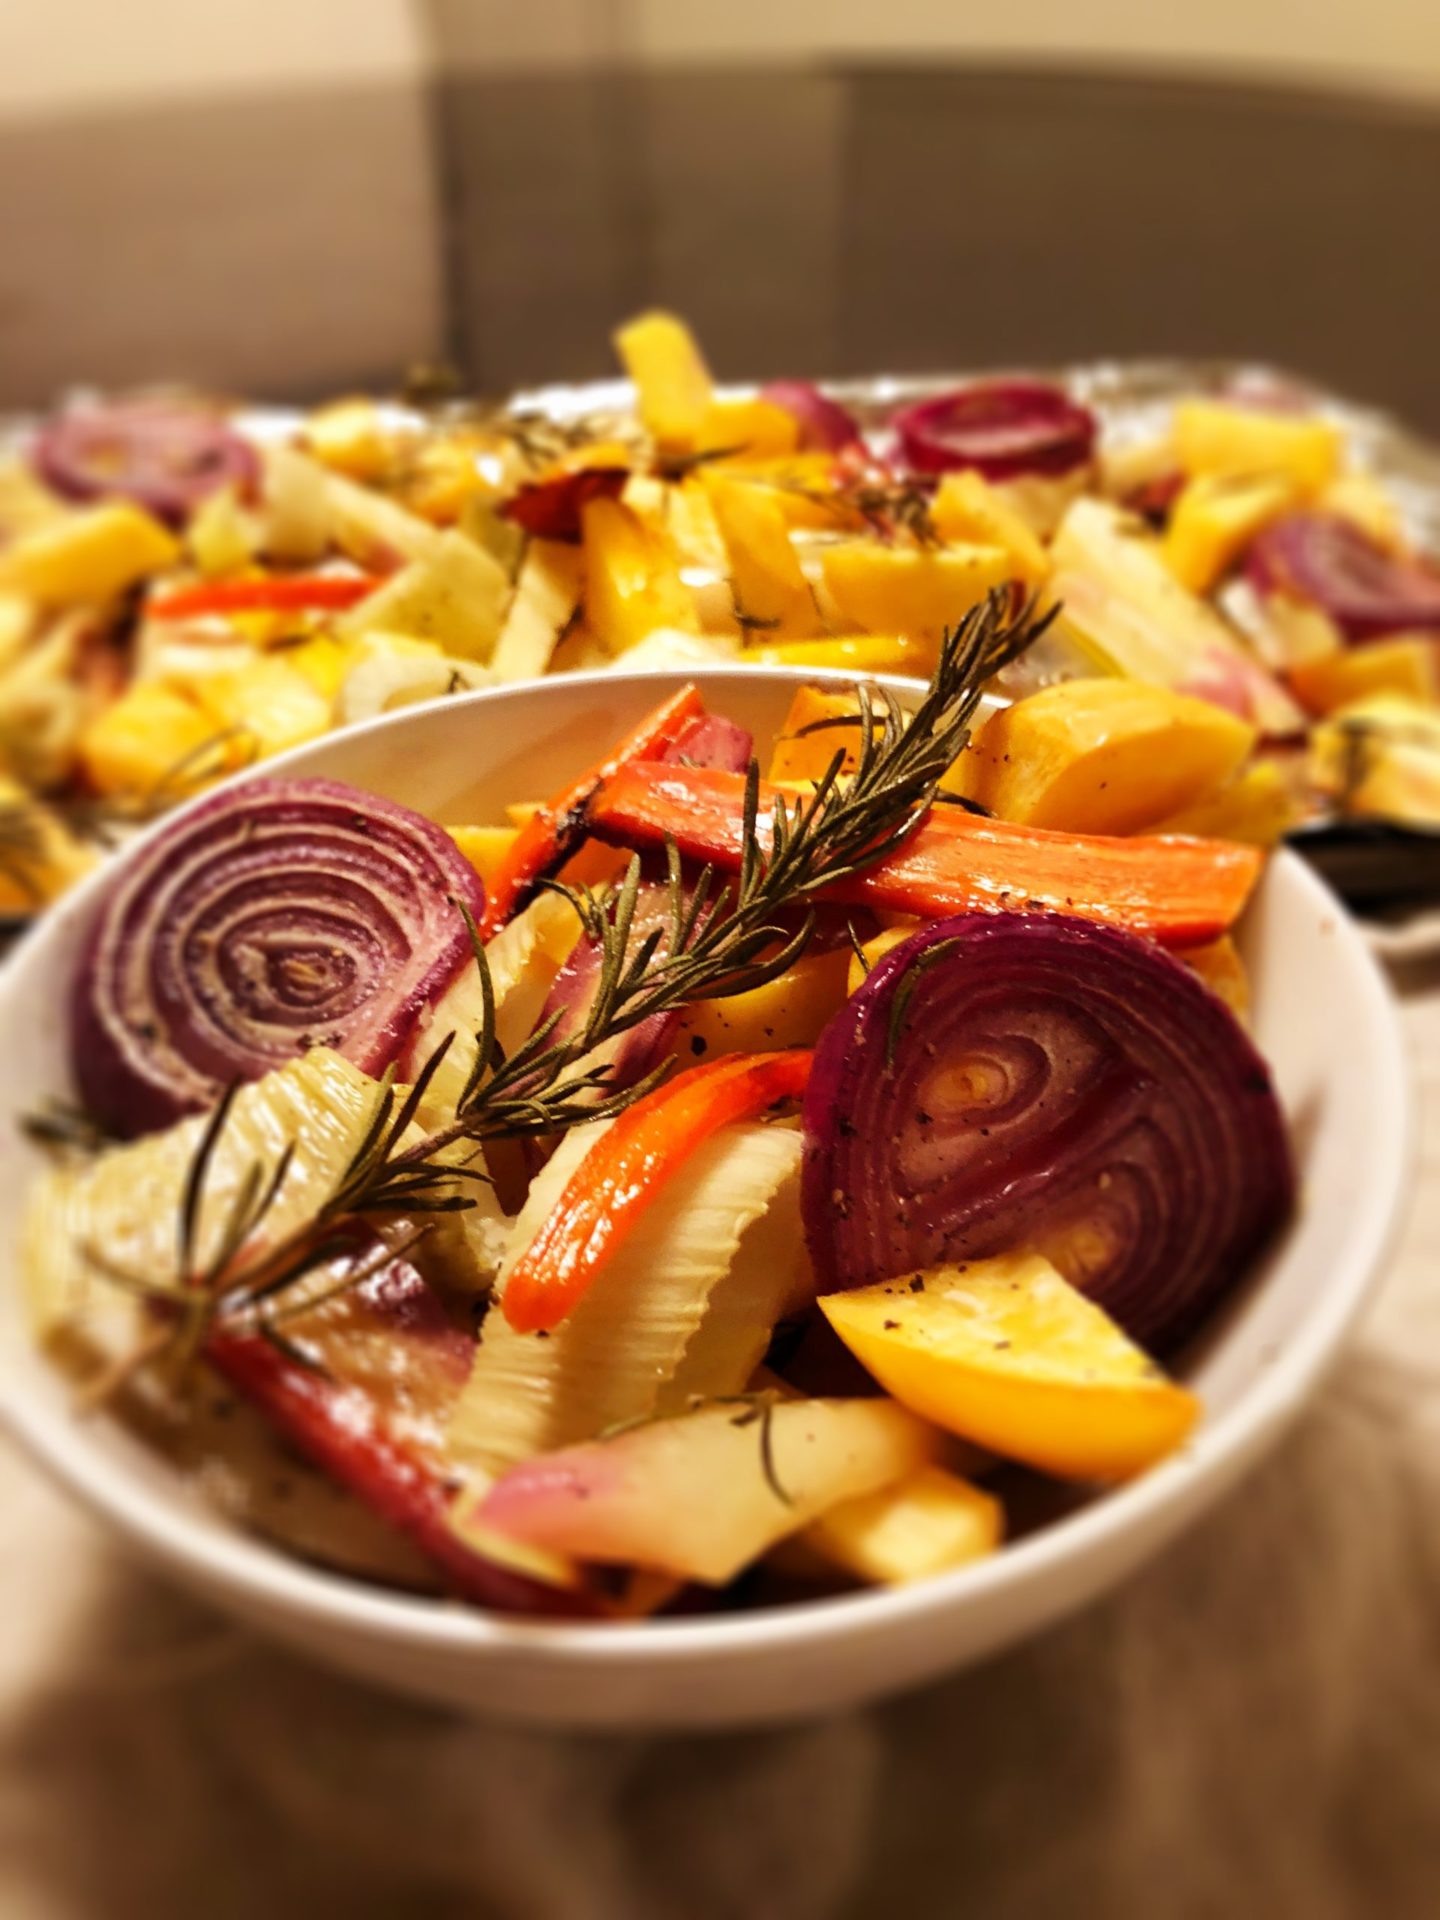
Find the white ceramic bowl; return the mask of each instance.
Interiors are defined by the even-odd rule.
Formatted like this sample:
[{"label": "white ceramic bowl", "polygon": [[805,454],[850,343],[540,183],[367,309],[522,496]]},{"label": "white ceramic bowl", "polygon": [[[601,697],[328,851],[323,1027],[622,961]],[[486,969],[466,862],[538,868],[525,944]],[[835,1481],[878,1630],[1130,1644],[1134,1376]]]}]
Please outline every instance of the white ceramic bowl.
[{"label": "white ceramic bowl", "polygon": [[[472,1710],[572,1727],[717,1726],[811,1715],[913,1685],[1014,1642],[1089,1601],[1152,1555],[1254,1466],[1317,1386],[1381,1271],[1409,1180],[1411,1143],[1408,1083],[1395,1014],[1373,961],[1337,902],[1293,855],[1274,860],[1240,935],[1253,980],[1256,1037],[1277,1075],[1303,1167],[1304,1199],[1293,1228],[1196,1354],[1191,1376],[1206,1400],[1206,1418],[1183,1455],[984,1562],[903,1590],[875,1591],[746,1615],[599,1626],[528,1623],[376,1590],[307,1566],[233,1530],[115,1421],[74,1419],[63,1387],[26,1341],[11,1250],[18,1206],[33,1163],[14,1123],[39,1097],[65,1088],[64,997],[75,954],[103,882],[82,886],[26,938],[0,976],[0,1137],[8,1143],[0,1161],[0,1415],[35,1461],[153,1561],[212,1602],[312,1655],[392,1688]],[[345,778],[450,821],[499,819],[504,801],[543,794],[592,759],[679,677],[635,674],[557,678],[409,710],[291,753],[274,770]],[[790,671],[717,668],[700,673],[714,706],[768,736],[783,716],[798,676]]]}]

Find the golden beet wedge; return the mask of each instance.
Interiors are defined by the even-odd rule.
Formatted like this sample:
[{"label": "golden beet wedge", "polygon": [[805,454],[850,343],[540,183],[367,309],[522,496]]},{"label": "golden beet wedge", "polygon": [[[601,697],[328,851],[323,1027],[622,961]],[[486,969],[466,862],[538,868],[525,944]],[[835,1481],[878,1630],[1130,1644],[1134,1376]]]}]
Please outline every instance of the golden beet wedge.
[{"label": "golden beet wedge", "polygon": [[1107,1482],[1133,1478],[1184,1442],[1200,1410],[1196,1397],[1166,1376],[1100,1309],[1071,1287],[1042,1256],[1023,1254],[946,1267],[820,1298],[820,1306],[837,1334],[885,1390],[909,1410],[982,1447],[1065,1479]]},{"label": "golden beet wedge", "polygon": [[1122,678],[1099,678],[1061,683],[1028,696],[991,717],[953,771],[953,786],[1001,817],[1016,823],[1079,833],[1128,834],[1144,831],[1169,815],[1212,795],[1235,774],[1255,745],[1256,729],[1222,708],[1169,689]]}]

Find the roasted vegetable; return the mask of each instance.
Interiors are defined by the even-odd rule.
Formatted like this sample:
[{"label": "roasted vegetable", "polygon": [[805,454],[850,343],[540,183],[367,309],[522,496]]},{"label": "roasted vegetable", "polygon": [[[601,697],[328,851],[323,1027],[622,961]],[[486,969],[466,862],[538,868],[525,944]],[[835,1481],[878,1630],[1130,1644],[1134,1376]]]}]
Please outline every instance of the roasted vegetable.
[{"label": "roasted vegetable", "polygon": [[922,473],[969,467],[995,481],[1031,475],[1064,475],[1091,461],[1097,428],[1094,416],[1049,382],[1017,378],[980,381],[901,411],[893,421],[906,462]]},{"label": "roasted vegetable", "polygon": [[722,1127],[753,1116],[802,1093],[809,1072],[810,1054],[795,1052],[728,1057],[682,1072],[631,1106],[585,1156],[557,1203],[508,1275],[502,1301],[505,1320],[519,1333],[553,1329],[578,1305],[606,1265],[613,1261],[660,1190],[683,1169],[699,1146]]},{"label": "roasted vegetable", "polygon": [[512,1469],[477,1504],[478,1517],[500,1534],[585,1561],[645,1567],[722,1586],[774,1544],[840,1504],[901,1480],[932,1458],[937,1446],[931,1429],[893,1403],[881,1400],[796,1400],[767,1405],[763,1400],[747,1405],[728,1401],[528,1461]]},{"label": "roasted vegetable", "polygon": [[952,772],[954,787],[1006,820],[1078,833],[1129,834],[1151,829],[1172,813],[1210,797],[1236,773],[1255,745],[1256,729],[1210,703],[1135,681],[1107,678],[1064,682],[1014,702],[989,718]]},{"label": "roasted vegetable", "polygon": [[1099,1307],[1068,1284],[1044,1257],[1021,1254],[904,1274],[865,1288],[823,1297],[820,1306],[839,1335],[888,1392],[922,1417],[986,1448],[1063,1478],[1108,1481],[1132,1477],[1181,1445],[1200,1411],[1195,1397],[1166,1377]]},{"label": "roasted vegetable", "polygon": [[888,952],[821,1038],[805,1103],[806,1161],[802,1196],[811,1257],[823,1292],[1026,1248],[1041,1252],[1148,1349],[1171,1350],[1222,1299],[1291,1211],[1295,1183],[1284,1123],[1265,1065],[1226,1007],[1177,961],[1132,935],[1057,916],[962,917],[925,928]]},{"label": "roasted vegetable", "polygon": [[377,1072],[398,1058],[423,1009],[443,990],[470,952],[461,903],[477,918],[484,907],[480,881],[441,828],[408,809],[334,781],[249,782],[221,792],[156,838],[122,868],[91,933],[73,1007],[72,1054],[75,1073],[89,1110],[125,1137],[151,1130],[213,1104],[230,1081],[255,1079],[314,1043],[334,1046],[364,1070]]},{"label": "roasted vegetable", "polygon": [[[1070,835],[974,817],[958,808],[936,806],[896,851],[826,887],[826,899],[930,918],[971,911],[1002,913],[1040,906],[1090,917],[1179,945],[1209,940],[1228,930],[1243,909],[1260,871],[1260,855],[1251,848],[1213,842]],[[618,769],[600,785],[586,812],[595,833],[631,844],[660,846],[669,834],[684,852],[731,871],[739,867],[744,841],[744,781],[738,776],[636,761]],[[780,791],[761,784],[757,819],[762,839],[768,839]]]}]

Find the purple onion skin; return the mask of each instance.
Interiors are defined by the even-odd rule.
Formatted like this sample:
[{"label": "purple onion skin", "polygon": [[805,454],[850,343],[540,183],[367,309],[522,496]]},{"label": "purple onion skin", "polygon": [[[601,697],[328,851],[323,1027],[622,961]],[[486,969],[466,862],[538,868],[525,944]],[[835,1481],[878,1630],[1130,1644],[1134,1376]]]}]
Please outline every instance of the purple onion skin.
[{"label": "purple onion skin", "polygon": [[[541,1013],[541,1022],[555,1014],[560,1015],[553,1032],[554,1041],[568,1040],[583,1027],[599,985],[602,958],[600,945],[583,935],[556,975]],[[658,1011],[627,1032],[621,1040],[612,1065],[611,1086],[616,1089],[635,1084],[651,1071],[671,1048],[681,1020],[680,1011]],[[630,939],[632,951],[655,929],[668,929],[671,920],[669,887],[654,871],[641,882],[632,919]],[[667,950],[663,937],[657,953]]]},{"label": "purple onion skin", "polygon": [[226,485],[234,485],[246,496],[253,495],[259,480],[259,460],[254,448],[207,409],[171,400],[133,400],[83,406],[59,414],[42,426],[31,448],[31,461],[42,481],[69,499],[85,502],[118,497],[128,499],[171,525],[182,525],[202,499]]},{"label": "purple onion skin", "polygon": [[71,1042],[75,1078],[87,1108],[109,1129],[126,1139],[168,1126],[185,1114],[208,1109],[231,1081],[256,1079],[315,1045],[330,1045],[367,1073],[378,1073],[398,1059],[425,1009],[442,993],[472,952],[462,907],[477,919],[484,908],[484,885],[446,833],[419,813],[335,781],[256,779],[217,792],[122,862],[91,930],[72,989]]},{"label": "purple onion skin", "polygon": [[740,773],[747,771],[753,752],[753,736],[749,731],[723,716],[705,714],[696,717],[660,758],[666,763]]},{"label": "purple onion skin", "polygon": [[1312,604],[1329,616],[1349,641],[1363,641],[1403,631],[1440,631],[1440,573],[1414,560],[1396,557],[1351,522],[1333,514],[1300,512],[1282,517],[1259,535],[1251,548],[1246,567],[1251,585],[1263,596],[1278,594]]},{"label": "purple onion skin", "polygon": [[892,419],[904,465],[913,472],[932,473],[969,468],[996,482],[1032,475],[1060,477],[1088,464],[1093,458],[1098,427],[1095,416],[1051,382],[1016,378],[977,382],[897,412]]},{"label": "purple onion skin", "polygon": [[802,1204],[809,1250],[822,1293],[1023,1248],[1042,1252],[1150,1352],[1173,1351],[1221,1300],[1293,1209],[1296,1180],[1284,1121],[1266,1065],[1228,1009],[1189,969],[1158,947],[1124,931],[1060,915],[964,915],[925,927],[885,956],[820,1038],[804,1108]]},{"label": "purple onion skin", "polygon": [[759,398],[791,414],[800,424],[800,450],[838,452],[862,442],[862,437],[857,423],[850,413],[811,382],[800,380],[779,380],[762,387]]},{"label": "purple onion skin", "polygon": [[[660,758],[666,763],[740,773],[747,769],[753,753],[753,735],[724,716],[705,714],[697,716]],[[554,1033],[557,1040],[568,1038],[583,1025],[599,983],[601,952],[596,943],[582,936],[557,975],[540,1017],[561,1014]],[[680,1023],[680,1013],[658,1013],[640,1024],[626,1037],[615,1060],[612,1078],[617,1087],[631,1084],[645,1076],[669,1048]],[[668,927],[670,918],[669,889],[658,868],[652,867],[640,889],[631,926],[632,943],[637,945],[651,929]]]}]

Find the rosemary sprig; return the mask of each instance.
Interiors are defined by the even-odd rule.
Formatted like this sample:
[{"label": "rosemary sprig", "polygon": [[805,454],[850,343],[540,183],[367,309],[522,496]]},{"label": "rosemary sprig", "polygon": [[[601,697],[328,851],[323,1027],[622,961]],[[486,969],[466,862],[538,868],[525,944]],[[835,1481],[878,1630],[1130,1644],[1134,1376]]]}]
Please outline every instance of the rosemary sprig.
[{"label": "rosemary sprig", "polygon": [[1042,633],[1050,619],[1028,603],[1012,613],[1011,595],[996,592],[945,636],[932,686],[910,720],[890,690],[862,683],[858,689],[858,743],[838,750],[807,798],[778,798],[762,828],[758,764],[752,761],[746,780],[742,857],[737,877],[725,883],[707,866],[687,890],[677,847],[667,846],[668,922],[635,942],[630,939],[642,877],[637,856],[619,887],[604,895],[547,883],[570,901],[599,953],[598,982],[587,1018],[578,1032],[560,1038],[558,1013],[545,1021],[508,1057],[497,1042],[494,988],[483,948],[474,941],[483,1004],[474,1062],[451,1124],[400,1156],[401,1167],[428,1168],[457,1141],[551,1133],[618,1112],[656,1084],[668,1063],[636,1085],[620,1089],[597,1051],[650,1018],[702,999],[727,997],[762,986],[791,968],[807,947],[816,924],[809,910],[797,929],[782,918],[837,881],[885,856],[903,842],[934,798],[939,780],[963,748],[984,683]]}]

